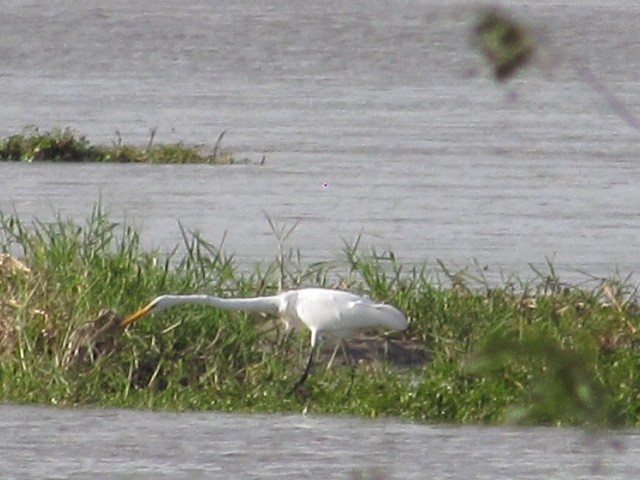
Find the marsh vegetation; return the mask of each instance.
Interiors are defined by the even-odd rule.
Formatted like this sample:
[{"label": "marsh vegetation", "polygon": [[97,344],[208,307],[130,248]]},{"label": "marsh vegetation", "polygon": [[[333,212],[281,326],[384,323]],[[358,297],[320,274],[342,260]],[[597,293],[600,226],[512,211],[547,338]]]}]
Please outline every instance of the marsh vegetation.
[{"label": "marsh vegetation", "polygon": [[36,162],[40,161],[67,162],[168,163],[188,163],[229,164],[238,162],[229,151],[222,149],[220,145],[225,133],[224,131],[220,134],[212,147],[187,145],[183,143],[167,144],[155,144],[156,129],[151,130],[148,144],[142,147],[124,144],[120,135],[116,131],[116,140],[110,145],[98,145],[90,143],[84,136],[69,128],[55,128],[48,131],[41,131],[37,126],[26,127],[22,132],[0,139],[0,160],[11,161]]},{"label": "marsh vegetation", "polygon": [[[395,416],[424,421],[475,423],[513,422],[531,424],[638,425],[640,419],[638,396],[640,361],[637,329],[640,313],[629,279],[601,279],[588,286],[563,285],[550,266],[529,282],[505,279],[504,284],[492,286],[467,271],[451,272],[442,264],[433,268],[403,265],[392,252],[363,251],[357,241],[347,245],[336,260],[306,264],[300,252],[283,249],[273,261],[240,268],[233,257],[194,233],[183,231],[184,243],[169,254],[142,249],[139,234],[128,226],[112,223],[98,206],[83,226],[58,218],[26,225],[17,215],[0,214],[0,401],[77,405],[92,404],[174,410],[211,409],[227,411],[308,411],[373,416]],[[394,304],[408,314],[410,329],[381,338],[363,335],[351,342],[356,369],[340,361],[327,371],[323,366],[333,350],[333,344],[325,345],[315,370],[302,390],[292,396],[289,392],[308,355],[308,331],[282,336],[277,322],[261,316],[198,306],[184,306],[159,313],[122,332],[110,330],[109,342],[90,350],[87,322],[105,329],[110,315],[126,315],[162,292],[199,292],[238,297],[271,294],[280,289],[311,285],[343,288]],[[80,351],[81,362],[69,362],[70,349],[77,338],[84,338]]]}]

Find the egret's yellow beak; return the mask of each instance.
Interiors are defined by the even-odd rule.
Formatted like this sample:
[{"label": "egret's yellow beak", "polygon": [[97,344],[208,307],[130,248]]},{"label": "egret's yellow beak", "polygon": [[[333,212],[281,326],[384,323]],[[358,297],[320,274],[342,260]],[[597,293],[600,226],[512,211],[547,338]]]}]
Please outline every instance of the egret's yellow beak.
[{"label": "egret's yellow beak", "polygon": [[152,310],[156,303],[151,303],[143,307],[131,315],[124,319],[121,323],[121,327],[126,327],[133,323],[143,316],[147,314]]}]

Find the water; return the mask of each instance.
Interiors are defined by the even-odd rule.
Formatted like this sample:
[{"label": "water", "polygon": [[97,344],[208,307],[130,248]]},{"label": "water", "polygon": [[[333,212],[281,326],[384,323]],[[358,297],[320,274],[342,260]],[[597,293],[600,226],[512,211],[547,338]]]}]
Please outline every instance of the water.
[{"label": "water", "polygon": [[[616,0],[601,4],[561,2],[522,6],[515,2],[511,10],[529,21],[541,45],[536,63],[505,86],[494,83],[470,43],[469,34],[475,17],[473,4],[406,0],[382,2],[332,0],[324,2],[234,1],[213,5],[197,0],[155,2],[153,9],[127,2],[25,2],[12,0],[3,8],[0,136],[10,135],[28,124],[74,127],[94,142],[111,143],[119,132],[125,142],[145,145],[151,129],[158,126],[157,142],[212,143],[225,130],[224,146],[256,163],[266,155],[265,165],[219,167],[118,165],[0,165],[0,210],[15,211],[27,218],[51,218],[54,211],[82,222],[99,198],[114,220],[125,220],[141,228],[146,244],[169,250],[180,242],[179,222],[215,243],[222,242],[241,261],[269,260],[276,254],[276,241],[265,218],[266,213],[287,224],[302,219],[288,246],[300,249],[307,261],[336,259],[343,245],[362,234],[362,245],[393,249],[401,261],[470,266],[475,258],[492,275],[531,275],[528,264],[544,265],[548,258],[565,278],[584,279],[580,271],[597,276],[638,271],[638,213],[640,173],[636,162],[639,133],[599,88],[604,88],[633,114],[640,115],[640,55],[635,54],[640,7]],[[593,72],[594,81],[579,70]]]},{"label": "water", "polygon": [[[512,11],[529,20],[542,45],[536,63],[507,85],[495,85],[468,41],[474,17],[473,3],[407,0],[243,1],[214,2],[160,0],[152,3],[5,0],[1,17],[0,136],[11,135],[30,123],[41,127],[72,126],[94,142],[147,144],[151,128],[158,127],[156,142],[212,143],[226,129],[223,146],[254,163],[223,167],[189,166],[0,164],[0,209],[27,218],[51,219],[56,212],[82,222],[99,199],[115,221],[125,221],[141,229],[146,244],[169,250],[180,241],[179,222],[213,242],[223,241],[242,263],[273,258],[277,249],[264,212],[287,224],[302,219],[288,245],[299,248],[309,261],[336,257],[343,243],[362,235],[362,244],[393,249],[401,261],[469,265],[474,258],[492,274],[529,274],[528,263],[543,264],[548,257],[566,279],[640,270],[638,215],[640,173],[637,162],[639,132],[607,95],[614,95],[634,117],[640,115],[640,58],[637,39],[640,6],[625,1],[512,3]],[[0,479],[57,478],[281,478],[292,473],[297,478],[638,478],[640,441],[635,431],[615,439],[594,439],[574,430],[538,429],[459,428],[320,417],[152,413],[106,410],[64,410],[4,405],[0,407]]]},{"label": "water", "polygon": [[162,413],[119,410],[64,409],[2,405],[0,409],[0,476],[3,480],[24,479],[153,479],[256,478],[322,478],[447,479],[451,478],[482,479],[635,479],[640,473],[640,438],[635,431],[595,437],[576,430],[544,428],[522,429],[418,425],[390,420],[372,420],[294,415],[234,415],[215,413]]}]

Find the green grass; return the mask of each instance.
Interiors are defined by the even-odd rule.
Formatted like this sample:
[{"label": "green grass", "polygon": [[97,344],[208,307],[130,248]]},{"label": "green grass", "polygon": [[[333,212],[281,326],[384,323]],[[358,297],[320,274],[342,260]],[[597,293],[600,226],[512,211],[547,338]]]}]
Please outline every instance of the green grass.
[{"label": "green grass", "polygon": [[[0,251],[12,254],[0,257],[0,401],[76,405],[103,405],[153,409],[264,412],[308,411],[366,416],[392,416],[431,422],[548,424],[552,425],[633,426],[640,425],[640,363],[638,331],[640,311],[628,279],[606,279],[586,289],[564,284],[556,276],[551,265],[531,281],[492,286],[463,272],[449,272],[445,266],[405,267],[392,252],[363,252],[357,242],[346,245],[339,259],[307,265],[298,253],[281,250],[274,261],[240,269],[234,258],[195,234],[184,231],[184,242],[171,256],[142,249],[137,231],[113,223],[97,208],[83,226],[60,219],[26,225],[15,215],[0,214]],[[160,293],[204,292],[223,296],[251,296],[276,293],[282,283],[287,288],[312,285],[344,288],[395,304],[409,315],[410,327],[406,332],[388,334],[389,346],[399,342],[417,352],[422,361],[406,363],[390,347],[388,356],[374,355],[361,360],[354,370],[345,365],[323,368],[332,346],[327,345],[304,387],[296,395],[288,392],[302,371],[309,347],[308,331],[284,337],[271,321],[260,316],[196,306],[177,307],[145,318],[126,330],[112,350],[92,361],[67,369],[62,362],[71,334],[106,307],[127,315]],[[280,240],[286,239],[285,230],[274,229]]]},{"label": "green grass", "polygon": [[58,162],[110,162],[127,163],[131,162],[144,163],[188,163],[229,164],[238,162],[228,151],[220,149],[220,144],[225,132],[220,135],[212,148],[208,149],[201,146],[190,146],[182,143],[170,144],[154,144],[156,129],[152,130],[148,144],[144,147],[123,144],[120,137],[111,146],[93,145],[83,136],[68,128],[57,128],[42,133],[37,127],[28,127],[22,132],[0,140],[0,160],[31,162],[43,161]]}]

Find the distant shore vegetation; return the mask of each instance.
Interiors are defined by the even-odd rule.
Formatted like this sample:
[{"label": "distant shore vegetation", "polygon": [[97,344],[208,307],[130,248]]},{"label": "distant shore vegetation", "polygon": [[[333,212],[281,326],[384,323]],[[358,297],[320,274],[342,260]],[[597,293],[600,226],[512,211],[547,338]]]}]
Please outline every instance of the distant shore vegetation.
[{"label": "distant shore vegetation", "polygon": [[209,147],[202,145],[189,145],[182,143],[165,144],[155,143],[156,129],[151,130],[148,143],[144,146],[125,145],[118,133],[112,145],[98,145],[90,143],[85,136],[70,128],[54,128],[50,130],[42,131],[37,127],[31,125],[19,133],[0,139],[0,161],[43,162],[94,162],[176,164],[222,164],[247,163],[246,159],[238,160],[228,151],[219,147],[225,132],[221,133],[213,145]]},{"label": "distant shore vegetation", "polygon": [[[443,264],[432,268],[403,265],[392,252],[363,252],[357,243],[347,244],[337,259],[307,264],[297,252],[281,250],[274,260],[239,269],[235,259],[196,234],[184,231],[184,243],[171,254],[143,250],[138,233],[129,227],[111,222],[98,206],[86,223],[78,224],[60,218],[26,224],[15,214],[0,214],[0,402],[76,405],[93,405],[172,410],[212,410],[246,412],[302,412],[398,417],[428,422],[601,426],[640,426],[640,308],[628,279],[602,279],[588,289],[562,283],[551,267],[532,282],[509,282],[496,286],[483,285],[462,272],[450,272]],[[294,395],[289,390],[302,371],[309,347],[307,330],[284,336],[273,318],[198,306],[177,307],[151,316],[124,330],[117,321],[161,293],[200,293],[246,298],[301,286],[321,286],[347,289],[394,305],[406,312],[411,326],[404,332],[360,336],[348,343],[355,369],[339,354],[331,370],[325,367],[335,344],[326,341],[307,383]]]}]

